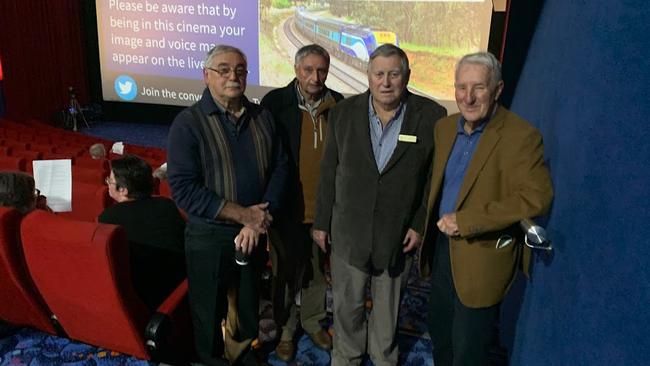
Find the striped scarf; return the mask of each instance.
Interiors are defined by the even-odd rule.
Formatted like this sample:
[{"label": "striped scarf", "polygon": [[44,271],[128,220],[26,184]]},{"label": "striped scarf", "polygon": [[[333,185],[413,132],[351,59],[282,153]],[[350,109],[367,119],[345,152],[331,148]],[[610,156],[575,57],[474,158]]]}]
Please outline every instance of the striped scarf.
[{"label": "striped scarf", "polygon": [[[204,185],[231,202],[237,202],[237,195],[233,159],[229,141],[217,114],[207,115],[203,114],[197,103],[190,107],[195,120],[199,122],[200,136],[199,141],[201,162],[204,174]],[[250,131],[255,148],[258,171],[260,182],[265,188],[269,178],[268,170],[272,158],[274,127],[261,111],[260,107],[247,103],[246,110]]]}]

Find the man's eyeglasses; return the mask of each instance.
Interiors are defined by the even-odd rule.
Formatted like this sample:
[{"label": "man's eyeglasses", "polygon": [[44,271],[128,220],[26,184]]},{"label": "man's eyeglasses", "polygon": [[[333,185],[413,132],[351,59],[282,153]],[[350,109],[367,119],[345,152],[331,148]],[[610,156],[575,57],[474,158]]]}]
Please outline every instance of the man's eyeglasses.
[{"label": "man's eyeglasses", "polygon": [[117,184],[116,183],[115,181],[111,181],[110,178],[111,177],[106,177],[105,179],[105,183],[110,186],[111,185]]},{"label": "man's eyeglasses", "polygon": [[226,77],[230,76],[232,72],[234,72],[236,76],[240,78],[245,77],[248,73],[249,72],[246,68],[242,67],[233,68],[225,66],[224,67],[214,68],[210,67],[206,67],[206,69],[212,70],[218,74],[222,77]]}]

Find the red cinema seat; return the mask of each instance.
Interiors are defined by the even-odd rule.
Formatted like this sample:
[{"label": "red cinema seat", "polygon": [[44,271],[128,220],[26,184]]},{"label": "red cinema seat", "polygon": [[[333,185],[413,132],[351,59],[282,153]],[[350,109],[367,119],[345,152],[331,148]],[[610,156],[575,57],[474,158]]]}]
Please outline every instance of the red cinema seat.
[{"label": "red cinema seat", "polygon": [[21,230],[26,261],[35,283],[46,302],[70,338],[144,359],[152,359],[177,364],[184,358],[186,364],[191,353],[191,331],[187,301],[187,280],[183,281],[158,308],[156,313],[152,314],[138,297],[131,283],[128,244],[124,230],[118,226],[106,224],[81,222],[68,219],[37,209],[23,219]]},{"label": "red cinema seat", "polygon": [[17,139],[19,140],[17,141],[21,141],[30,143],[34,141],[34,135],[33,131],[29,130],[25,130],[24,132],[20,132]]},{"label": "red cinema seat", "polygon": [[73,181],[80,182],[88,183],[97,185],[101,185],[105,184],[105,178],[109,175],[104,169],[87,168],[76,166],[72,166],[72,175]]},{"label": "red cinema seat", "polygon": [[80,147],[76,146],[72,145],[74,146],[60,146],[56,148],[56,152],[62,154],[64,154],[72,156],[82,156],[86,151],[86,150]]},{"label": "red cinema seat", "polygon": [[0,156],[9,156],[11,155],[12,149],[11,147],[7,147],[3,146],[0,145]]},{"label": "red cinema seat", "polygon": [[30,143],[22,142],[16,140],[10,139],[6,139],[4,145],[2,146],[11,147],[16,150],[22,151],[26,150],[30,150],[29,149],[31,145]]},{"label": "red cinema seat", "polygon": [[35,160],[40,160],[43,154],[39,151],[23,150],[12,148],[11,156],[23,158],[25,159],[25,171],[31,174],[33,171],[33,167],[32,162]]},{"label": "red cinema seat", "polygon": [[13,140],[16,141],[18,140],[19,132],[18,130],[14,129],[5,129],[5,131],[4,135],[8,138]]},{"label": "red cinema seat", "polygon": [[24,125],[34,129],[34,130],[41,131],[56,130],[56,128],[51,125],[51,124],[44,121],[39,120],[35,119],[32,119],[24,121]]},{"label": "red cinema seat", "polygon": [[75,163],[76,167],[95,169],[101,170],[106,172],[110,172],[110,165],[108,159],[94,159],[88,155],[84,155],[76,158]]},{"label": "red cinema seat", "polygon": [[43,154],[48,153],[52,153],[55,151],[55,147],[53,145],[32,143],[30,147],[31,152],[32,151],[37,151],[43,153]]},{"label": "red cinema seat", "polygon": [[41,160],[71,160],[71,163],[74,167],[76,158],[77,157],[69,154],[59,153],[49,152],[51,153],[43,153]]},{"label": "red cinema seat", "polygon": [[23,215],[15,209],[0,206],[0,319],[14,325],[32,327],[52,334],[56,334],[55,328],[50,321],[51,314],[37,290],[27,269],[20,240],[20,225]]},{"label": "red cinema seat", "polygon": [[125,147],[124,154],[116,154],[109,150],[107,150],[108,152],[108,159],[110,160],[114,160],[119,159],[123,157],[125,156],[123,155],[130,154],[130,152],[128,153],[126,152],[126,148]]},{"label": "red cinema seat", "polygon": [[0,171],[26,171],[26,161],[24,158],[9,156],[0,156]]},{"label": "red cinema seat", "polygon": [[75,220],[95,222],[100,213],[113,202],[108,193],[108,189],[106,185],[92,184],[73,180],[72,185],[72,211],[68,212],[59,212],[58,215]]},{"label": "red cinema seat", "polygon": [[164,179],[166,180],[160,181],[159,186],[159,195],[162,196],[172,199],[172,197],[171,190],[169,185],[168,180]]},{"label": "red cinema seat", "polygon": [[50,136],[48,135],[35,135],[34,137],[34,141],[36,144],[47,145],[52,145],[52,141],[53,142]]}]

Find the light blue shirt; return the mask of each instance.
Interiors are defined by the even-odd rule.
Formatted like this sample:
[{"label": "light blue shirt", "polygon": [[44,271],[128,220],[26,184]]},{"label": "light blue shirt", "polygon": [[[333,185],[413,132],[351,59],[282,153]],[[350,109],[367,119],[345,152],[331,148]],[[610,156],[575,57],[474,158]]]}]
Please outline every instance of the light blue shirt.
[{"label": "light blue shirt", "polygon": [[372,102],[372,97],[370,94],[369,99],[369,107],[368,111],[369,117],[371,143],[378,171],[381,173],[390,159],[397,145],[398,140],[406,108],[405,102],[400,103],[394,117],[384,126],[375,111]]}]

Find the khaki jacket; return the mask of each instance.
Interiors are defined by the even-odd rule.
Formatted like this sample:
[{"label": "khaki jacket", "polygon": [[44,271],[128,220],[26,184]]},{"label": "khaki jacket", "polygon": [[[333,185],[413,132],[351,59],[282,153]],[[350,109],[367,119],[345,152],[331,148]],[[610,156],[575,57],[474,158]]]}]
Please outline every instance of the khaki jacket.
[{"label": "khaki jacket", "polygon": [[[535,217],[546,213],[550,207],[553,195],[552,185],[548,169],[544,163],[542,137],[538,130],[515,114],[499,106],[494,116],[487,124],[466,173],[455,208],[460,237],[450,238],[450,254],[453,280],[460,300],[465,306],[475,308],[491,306],[500,302],[507,292],[513,280],[518,264],[527,275],[530,251],[523,243],[523,234],[517,225],[521,219]],[[456,138],[459,113],[439,120],[435,128],[435,150],[427,212],[427,222],[430,222],[423,245],[420,249],[420,271],[423,276],[429,275],[436,237],[440,234],[435,223],[438,219],[438,203],[446,165]],[[513,244],[496,250],[496,241],[504,234],[514,237]]]}]

